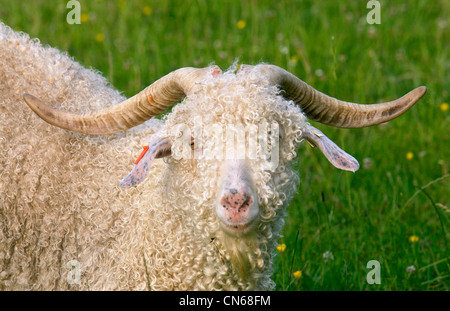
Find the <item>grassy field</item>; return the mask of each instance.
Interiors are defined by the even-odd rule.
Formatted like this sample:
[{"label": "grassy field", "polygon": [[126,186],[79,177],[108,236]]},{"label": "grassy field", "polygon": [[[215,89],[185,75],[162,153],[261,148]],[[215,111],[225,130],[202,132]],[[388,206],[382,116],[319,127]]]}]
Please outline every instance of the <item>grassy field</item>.
[{"label": "grassy field", "polygon": [[[367,24],[366,17],[370,10],[366,7],[367,1],[281,1],[123,1],[81,1],[81,25],[71,25],[66,22],[67,1],[20,1],[0,0],[0,19],[12,28],[26,32],[45,43],[66,51],[85,66],[96,68],[127,96],[133,95],[158,78],[179,67],[192,66],[207,66],[213,62],[225,69],[237,59],[242,63],[255,64],[261,62],[271,63],[287,69],[317,89],[340,99],[368,104],[397,98],[417,86],[425,85],[429,88],[426,96],[402,117],[386,124],[363,129],[345,130],[313,124],[345,150],[359,160],[361,167],[355,174],[334,169],[320,153],[306,145],[299,149],[296,164],[302,181],[297,194],[288,209],[289,213],[280,243],[287,245],[276,259],[274,277],[278,290],[450,290],[450,112],[448,108],[450,85],[450,2],[445,0],[381,1],[381,24]],[[366,275],[371,271],[366,265],[371,260],[378,260],[381,268],[380,284],[367,284]]]}]

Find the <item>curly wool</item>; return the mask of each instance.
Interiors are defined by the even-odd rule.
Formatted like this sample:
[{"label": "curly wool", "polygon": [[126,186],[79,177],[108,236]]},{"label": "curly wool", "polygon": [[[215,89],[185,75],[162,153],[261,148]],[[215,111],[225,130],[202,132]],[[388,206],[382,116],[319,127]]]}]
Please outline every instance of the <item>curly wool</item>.
[{"label": "curly wool", "polygon": [[[262,80],[256,68],[248,73],[235,73],[233,68],[217,78],[198,83],[192,95],[179,104],[162,121],[154,119],[123,133],[99,137],[69,132],[52,126],[39,119],[22,101],[22,92],[30,93],[49,103],[61,103],[57,109],[76,112],[91,112],[119,103],[125,98],[97,72],[84,68],[64,53],[50,47],[43,47],[39,42],[0,23],[0,149],[0,164],[3,169],[0,174],[0,289],[62,290],[188,290],[267,290],[275,287],[271,277],[275,245],[283,226],[287,203],[297,189],[298,177],[289,165],[300,140],[302,128],[306,125],[305,117],[295,105],[279,96],[277,88]],[[174,135],[170,130],[180,123],[192,127],[194,116],[201,116],[204,123],[224,124],[238,122],[246,125],[265,120],[278,122],[281,134],[279,165],[274,172],[260,170],[261,161],[253,160],[251,167],[260,207],[260,223],[253,234],[239,238],[231,237],[221,230],[214,210],[218,188],[218,161],[177,158],[175,150],[172,157],[154,161],[148,178],[136,187],[125,189],[119,188],[118,182],[130,169],[141,148],[152,134],[158,131]],[[69,262],[74,260],[79,263],[80,283],[68,282],[74,271]],[[208,140],[209,133],[204,133],[204,141]]]}]

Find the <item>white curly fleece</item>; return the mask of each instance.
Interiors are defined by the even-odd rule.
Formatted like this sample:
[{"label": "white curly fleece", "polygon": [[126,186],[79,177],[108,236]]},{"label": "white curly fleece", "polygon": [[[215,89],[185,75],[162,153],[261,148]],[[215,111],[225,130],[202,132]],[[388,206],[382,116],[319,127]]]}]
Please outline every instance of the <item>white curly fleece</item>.
[{"label": "white curly fleece", "polygon": [[[27,92],[65,111],[87,113],[120,103],[125,98],[97,72],[84,68],[68,56],[53,48],[42,46],[39,42],[0,23],[0,195],[0,290],[28,289],[35,290],[147,290],[271,290],[275,285],[271,278],[275,246],[286,215],[286,206],[296,190],[299,179],[288,163],[294,158],[306,120],[298,107],[281,97],[277,88],[267,83],[258,73],[258,65],[249,71],[236,71],[234,67],[219,76],[197,83],[189,96],[176,106],[163,120],[152,119],[126,132],[104,136],[92,136],[69,132],[47,124],[34,114],[23,101],[22,93]],[[189,159],[178,157],[175,148],[171,157],[154,160],[147,179],[135,187],[121,189],[117,184],[131,169],[134,161],[151,135],[157,131],[175,139],[173,130],[179,123],[193,128],[199,115],[203,124],[258,124],[265,121],[278,123],[280,131],[279,163],[274,171],[261,169],[261,160],[252,160],[250,166],[257,193],[260,211],[260,220],[257,229],[252,233],[237,239],[221,231],[215,210],[220,162],[212,159]],[[211,132],[203,131],[203,142],[213,139]],[[68,263],[74,260],[80,264],[76,272]],[[214,152],[205,144],[203,148],[204,153]],[[74,276],[79,271],[79,278],[72,282]]]}]

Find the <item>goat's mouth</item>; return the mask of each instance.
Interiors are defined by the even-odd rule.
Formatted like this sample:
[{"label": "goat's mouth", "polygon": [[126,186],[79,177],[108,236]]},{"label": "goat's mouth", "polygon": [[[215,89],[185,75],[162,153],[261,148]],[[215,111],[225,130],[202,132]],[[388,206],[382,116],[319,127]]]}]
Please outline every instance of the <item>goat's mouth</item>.
[{"label": "goat's mouth", "polygon": [[255,228],[257,221],[257,217],[253,217],[255,218],[249,220],[249,221],[242,222],[236,223],[238,222],[232,222],[220,219],[220,223],[222,230],[223,230],[227,233],[236,236],[240,236],[250,232]]},{"label": "goat's mouth", "polygon": [[246,209],[234,209],[230,208],[222,202],[219,203],[216,209],[217,214],[222,230],[232,235],[236,236],[240,236],[252,231],[255,228],[258,221],[259,211],[258,205],[254,202],[248,205]]}]

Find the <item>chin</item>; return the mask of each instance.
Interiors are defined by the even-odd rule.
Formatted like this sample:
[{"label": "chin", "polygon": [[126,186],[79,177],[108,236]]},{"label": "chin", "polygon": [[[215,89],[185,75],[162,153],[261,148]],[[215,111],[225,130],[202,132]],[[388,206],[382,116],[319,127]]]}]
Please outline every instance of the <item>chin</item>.
[{"label": "chin", "polygon": [[221,229],[226,233],[232,236],[239,237],[245,236],[246,235],[254,231],[255,231],[258,222],[257,217],[247,222],[235,223],[234,223],[221,220],[220,223]]}]

